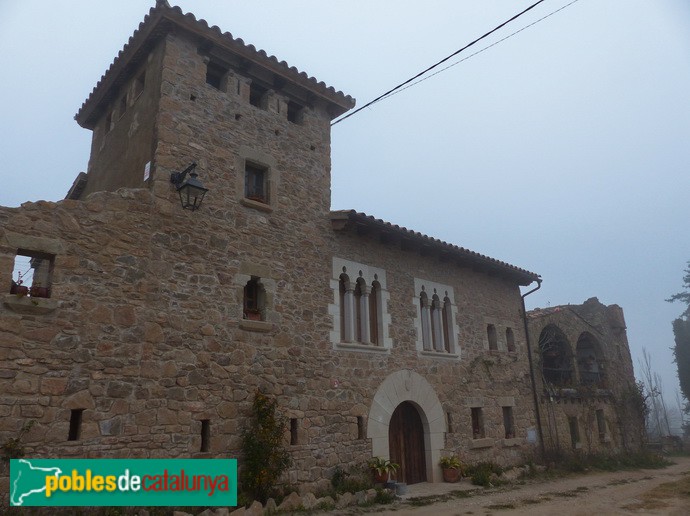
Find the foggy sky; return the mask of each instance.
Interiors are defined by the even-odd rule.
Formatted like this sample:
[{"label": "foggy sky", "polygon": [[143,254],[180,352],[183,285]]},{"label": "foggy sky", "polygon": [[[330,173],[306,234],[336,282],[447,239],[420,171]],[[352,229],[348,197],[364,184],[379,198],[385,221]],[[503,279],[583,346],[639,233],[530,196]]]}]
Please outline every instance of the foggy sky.
[{"label": "foggy sky", "polygon": [[[624,307],[635,370],[643,347],[650,351],[654,368],[663,375],[666,400],[673,406],[677,384],[671,322],[683,309],[663,301],[681,289],[684,264],[690,259],[689,219],[690,109],[690,5],[684,0],[582,0],[480,54],[333,127],[332,134],[332,208],[351,208],[542,274],[543,288],[528,298],[528,308],[581,303],[591,297]],[[16,206],[28,200],[62,200],[78,172],[87,170],[91,133],[78,126],[72,117],[155,1],[149,0],[44,2],[36,0],[0,0],[0,152],[3,184],[0,190],[0,205]],[[502,0],[338,2],[297,0],[260,2],[181,0],[175,4],[353,97],[362,105],[504,21],[534,2]],[[549,0],[472,50],[479,50],[567,4],[570,0]]]}]

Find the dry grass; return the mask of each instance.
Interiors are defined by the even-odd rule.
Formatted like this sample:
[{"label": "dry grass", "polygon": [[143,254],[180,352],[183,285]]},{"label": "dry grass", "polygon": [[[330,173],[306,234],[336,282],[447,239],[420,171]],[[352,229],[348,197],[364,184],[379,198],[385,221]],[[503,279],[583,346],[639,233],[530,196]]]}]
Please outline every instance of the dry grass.
[{"label": "dry grass", "polygon": [[639,496],[641,502],[624,507],[628,509],[646,509],[653,510],[668,507],[669,505],[666,500],[677,498],[690,501],[690,474],[686,474],[681,480],[661,484],[655,488]]}]

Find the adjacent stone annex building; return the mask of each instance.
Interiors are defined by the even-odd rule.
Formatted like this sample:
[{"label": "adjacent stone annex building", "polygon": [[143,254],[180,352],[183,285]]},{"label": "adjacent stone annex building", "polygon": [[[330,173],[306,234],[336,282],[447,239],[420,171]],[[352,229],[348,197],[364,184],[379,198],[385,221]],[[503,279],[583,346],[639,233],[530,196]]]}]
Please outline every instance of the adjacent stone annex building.
[{"label": "adjacent stone annex building", "polygon": [[[440,481],[439,457],[456,452],[466,462],[491,460],[506,464],[519,462],[539,449],[540,432],[554,440],[546,398],[547,384],[532,385],[541,352],[533,343],[531,371],[520,288],[540,281],[534,273],[354,211],[330,211],[330,121],[353,107],[355,100],[164,1],[157,2],[74,117],[81,126],[94,131],[87,174],[79,174],[65,201],[27,203],[18,208],[0,208],[0,285],[6,285],[0,305],[0,443],[20,435],[29,457],[235,457],[240,455],[240,435],[257,388],[273,396],[290,422],[289,449],[295,463],[287,480],[306,487],[327,481],[334,468],[360,465],[373,456],[387,456],[402,464],[401,481]],[[610,326],[598,332],[576,319],[571,333],[563,329],[572,346],[581,327],[593,336],[610,372],[617,352],[607,348],[609,336],[626,360],[620,374],[633,381],[623,326]],[[192,165],[208,191],[199,210],[184,209],[171,175]],[[611,408],[602,392],[595,405],[604,409],[612,446],[618,446]],[[553,314],[531,314],[532,334],[545,324]],[[14,272],[17,263],[28,263],[32,273],[20,279]],[[558,420],[558,439],[564,440],[563,422]]]},{"label": "adjacent stone annex building", "polygon": [[629,451],[639,450],[645,440],[644,419],[639,407],[641,399],[635,385],[633,367],[626,335],[626,326],[622,309],[616,305],[605,306],[594,297],[579,305],[567,305],[534,310],[527,313],[532,356],[538,357],[534,366],[539,429],[546,452],[558,454],[574,450],[590,453]]}]

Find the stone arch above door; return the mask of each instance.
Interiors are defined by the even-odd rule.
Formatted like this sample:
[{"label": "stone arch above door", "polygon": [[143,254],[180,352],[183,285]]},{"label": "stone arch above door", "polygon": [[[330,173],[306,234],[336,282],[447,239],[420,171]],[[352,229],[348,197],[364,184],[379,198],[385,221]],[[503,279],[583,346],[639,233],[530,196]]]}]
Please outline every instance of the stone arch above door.
[{"label": "stone arch above door", "polygon": [[367,430],[367,436],[372,441],[372,456],[389,457],[389,426],[392,415],[398,405],[405,401],[410,401],[416,406],[420,414],[424,428],[425,438],[425,453],[427,464],[427,479],[432,482],[441,481],[441,471],[438,463],[444,443],[444,436],[446,429],[446,423],[444,413],[439,399],[433,388],[425,378],[412,370],[402,370],[391,374],[385,378],[375,393],[369,412]]}]

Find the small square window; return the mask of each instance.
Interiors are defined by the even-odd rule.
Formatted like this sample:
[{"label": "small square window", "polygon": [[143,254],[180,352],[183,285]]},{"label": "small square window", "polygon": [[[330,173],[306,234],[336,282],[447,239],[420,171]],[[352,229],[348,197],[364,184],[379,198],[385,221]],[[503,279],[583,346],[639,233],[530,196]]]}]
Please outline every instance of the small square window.
[{"label": "small square window", "polygon": [[144,89],[145,83],[145,76],[147,75],[143,71],[136,79],[134,83],[133,88],[132,94],[135,101],[142,93]]},{"label": "small square window", "polygon": [[513,408],[509,406],[505,407],[502,407],[505,436],[506,439],[511,439],[515,437],[515,433],[513,413]]},{"label": "small square window", "polygon": [[472,425],[472,429],[473,439],[481,439],[485,437],[484,423],[482,409],[481,407],[473,407],[471,410]]},{"label": "small square window", "polygon": [[125,94],[120,100],[119,102],[119,106],[118,110],[120,119],[123,115],[124,115],[127,109],[127,98]]},{"label": "small square window", "polygon": [[246,319],[259,321],[264,320],[265,314],[265,291],[258,277],[252,277],[247,283],[244,288],[243,297],[243,318]]},{"label": "small square window", "polygon": [[289,101],[287,107],[288,111],[287,112],[287,117],[288,121],[297,124],[301,124],[303,120],[303,114],[304,108],[299,104],[293,101]]},{"label": "small square window", "polygon": [[14,294],[18,296],[27,296],[38,298],[49,298],[51,294],[52,279],[54,259],[54,255],[33,251],[23,249],[19,249],[16,253],[10,290],[10,294]]},{"label": "small square window", "polygon": [[226,68],[218,64],[210,61],[207,65],[206,83],[215,88],[219,90],[223,90],[223,85],[227,70]]},{"label": "small square window", "polygon": [[269,203],[268,188],[268,169],[257,165],[247,163],[245,166],[245,190],[244,194],[247,199],[267,204]]},{"label": "small square window", "polygon": [[256,107],[263,109],[267,108],[267,95],[268,89],[261,86],[253,81],[250,85],[250,104]]}]

